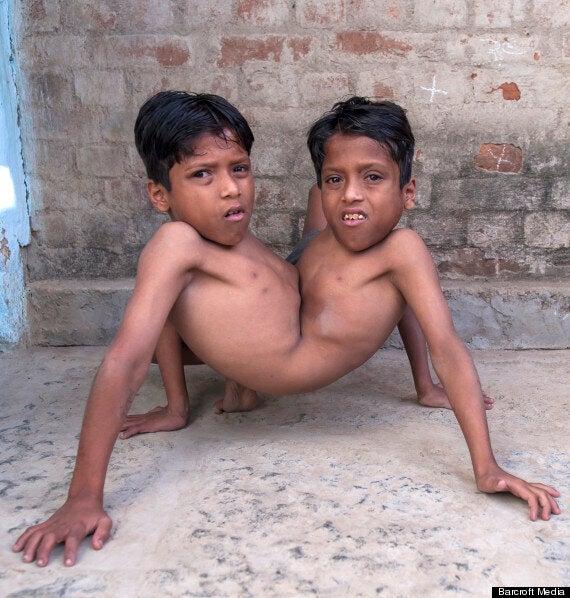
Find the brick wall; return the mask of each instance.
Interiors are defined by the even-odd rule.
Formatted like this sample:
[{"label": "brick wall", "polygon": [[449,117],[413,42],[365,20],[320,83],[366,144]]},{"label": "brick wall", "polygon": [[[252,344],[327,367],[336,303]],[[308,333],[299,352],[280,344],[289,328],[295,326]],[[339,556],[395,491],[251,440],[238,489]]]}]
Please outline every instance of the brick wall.
[{"label": "brick wall", "polygon": [[144,171],[134,148],[132,128],[139,105],[153,92],[170,88],[216,92],[231,100],[249,119],[256,137],[253,156],[257,186],[257,207],[252,227],[259,237],[283,255],[299,237],[307,191],[314,178],[304,138],[309,124],[337,100],[350,94],[373,95],[395,100],[407,109],[418,141],[414,167],[419,187],[419,204],[405,221],[424,236],[444,278],[495,278],[561,277],[568,274],[570,258],[570,192],[568,139],[570,62],[569,7],[567,0],[139,0],[24,0],[14,4],[17,20],[15,35],[24,153],[32,200],[33,239],[27,251],[28,280],[132,277],[140,250],[162,219],[151,210],[144,191]]}]

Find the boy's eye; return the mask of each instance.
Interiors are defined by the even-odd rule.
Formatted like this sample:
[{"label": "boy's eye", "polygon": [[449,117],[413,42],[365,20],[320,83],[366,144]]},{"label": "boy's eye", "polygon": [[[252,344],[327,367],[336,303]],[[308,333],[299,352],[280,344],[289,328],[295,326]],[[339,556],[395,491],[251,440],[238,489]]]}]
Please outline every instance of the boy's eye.
[{"label": "boy's eye", "polygon": [[192,177],[199,178],[203,178],[207,175],[207,171],[205,170],[201,170],[194,172],[192,175]]},{"label": "boy's eye", "polygon": [[245,173],[249,172],[249,168],[247,166],[243,165],[239,165],[234,168],[234,172],[239,173]]},{"label": "boy's eye", "polygon": [[339,176],[331,176],[327,178],[325,182],[328,184],[336,184],[340,183],[341,180]]},{"label": "boy's eye", "polygon": [[368,175],[369,180],[375,182],[382,180],[382,177],[378,174],[372,173]]}]

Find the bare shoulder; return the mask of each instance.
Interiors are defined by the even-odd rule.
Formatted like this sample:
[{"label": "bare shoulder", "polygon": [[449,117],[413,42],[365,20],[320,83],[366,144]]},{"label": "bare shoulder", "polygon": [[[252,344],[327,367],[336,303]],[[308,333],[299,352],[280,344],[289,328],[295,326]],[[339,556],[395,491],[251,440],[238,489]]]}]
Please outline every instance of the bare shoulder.
[{"label": "bare shoulder", "polygon": [[393,230],[384,242],[387,248],[391,248],[395,246],[400,250],[421,251],[428,251],[425,243],[418,233],[408,228],[401,228]]},{"label": "bare shoulder", "polygon": [[181,242],[185,244],[190,243],[198,243],[203,239],[195,229],[187,223],[181,222],[166,222],[160,226],[151,238],[147,245],[154,244],[152,245],[179,243]]},{"label": "bare shoulder", "polygon": [[438,273],[432,256],[421,236],[411,229],[402,228],[393,231],[383,242],[385,252],[382,257],[383,261],[393,283],[403,292],[406,287],[410,295],[421,288],[423,293],[433,292],[437,294],[441,293]]},{"label": "bare shoulder", "polygon": [[205,244],[204,240],[193,227],[183,222],[169,222],[161,225],[148,242],[142,252],[139,261],[139,268],[149,263],[167,262],[172,263],[191,259],[197,264]]},{"label": "bare shoulder", "polygon": [[405,228],[393,230],[382,242],[371,248],[368,251],[373,254],[389,269],[393,267],[402,267],[408,264],[418,264],[423,262],[432,260],[431,255],[424,241],[415,231]]},{"label": "bare shoulder", "polygon": [[427,286],[440,289],[437,271],[432,257],[423,239],[414,230],[401,228],[394,230],[379,244],[367,250],[368,269],[376,276],[388,276],[389,280],[401,291],[407,286]]}]

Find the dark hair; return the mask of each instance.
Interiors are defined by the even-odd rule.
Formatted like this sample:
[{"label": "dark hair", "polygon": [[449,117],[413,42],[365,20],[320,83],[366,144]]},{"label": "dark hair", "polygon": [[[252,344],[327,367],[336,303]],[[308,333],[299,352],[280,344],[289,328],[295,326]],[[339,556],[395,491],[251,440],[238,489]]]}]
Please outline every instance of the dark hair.
[{"label": "dark hair", "polygon": [[366,136],[376,141],[386,149],[394,161],[400,166],[400,189],[411,179],[413,154],[414,150],[414,139],[409,122],[403,108],[389,101],[376,101],[366,98],[355,96],[345,101],[337,102],[330,111],[326,113],[312,125],[308,133],[307,143],[316,173],[318,186],[322,185],[321,174],[325,153],[325,144],[332,135],[339,133],[349,135]]},{"label": "dark hair", "polygon": [[191,93],[180,91],[164,91],[158,93],[146,101],[140,109],[135,124],[134,130],[136,147],[145,165],[148,177],[155,182],[161,184],[170,192],[169,170],[179,161],[194,154],[193,142],[204,133],[210,133],[225,139],[228,129],[249,155],[254,139],[253,134],[246,120],[240,112],[224,98],[213,94]]}]

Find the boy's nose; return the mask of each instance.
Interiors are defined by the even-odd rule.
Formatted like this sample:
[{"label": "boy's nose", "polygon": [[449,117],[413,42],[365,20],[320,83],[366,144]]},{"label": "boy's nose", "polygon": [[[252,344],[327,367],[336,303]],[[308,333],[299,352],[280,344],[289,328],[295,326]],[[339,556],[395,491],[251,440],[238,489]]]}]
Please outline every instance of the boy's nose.
[{"label": "boy's nose", "polygon": [[345,186],[344,191],[342,198],[344,202],[349,203],[355,202],[363,200],[364,197],[361,186],[355,181],[348,181]]},{"label": "boy's nose", "polygon": [[236,197],[239,193],[239,187],[236,180],[229,174],[224,174],[219,183],[220,195],[222,198],[229,197]]}]

